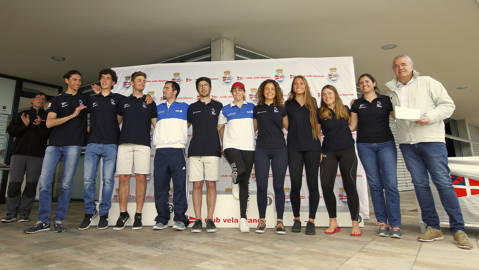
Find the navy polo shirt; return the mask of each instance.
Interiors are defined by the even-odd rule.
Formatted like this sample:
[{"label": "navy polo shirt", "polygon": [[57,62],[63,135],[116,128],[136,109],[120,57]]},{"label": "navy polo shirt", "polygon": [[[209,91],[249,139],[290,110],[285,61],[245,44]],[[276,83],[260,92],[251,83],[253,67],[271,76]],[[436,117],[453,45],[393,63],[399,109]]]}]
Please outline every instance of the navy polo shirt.
[{"label": "navy polo shirt", "polygon": [[199,100],[198,101],[189,105],[187,115],[187,121],[192,124],[193,132],[188,151],[188,156],[221,156],[221,149],[220,140],[217,128],[219,115],[223,106],[219,101],[211,100],[207,105]]},{"label": "navy polo shirt", "polygon": [[[286,101],[285,106],[287,112],[289,124],[288,130],[287,143],[288,149],[299,151],[321,151],[321,145],[320,140],[314,139],[312,133],[312,129],[310,121],[310,112],[305,106],[301,106],[295,99]],[[319,114],[318,117],[319,120]]]},{"label": "navy polo shirt", "polygon": [[129,97],[123,98],[120,102],[120,108],[119,113],[123,116],[122,125],[119,142],[119,144],[129,143],[143,145],[150,147],[151,146],[150,139],[151,119],[157,118],[156,103],[154,102],[147,104],[145,100],[145,95],[140,98],[130,95]]},{"label": "navy polo shirt", "polygon": [[[78,116],[60,125],[56,126],[51,129],[51,132],[48,145],[53,146],[72,146],[70,145],[82,146],[86,145],[87,135],[87,109],[83,109]],[[48,109],[48,112],[53,112],[57,114],[57,118],[62,118],[71,115],[78,106],[83,105],[87,106],[89,102],[89,96],[82,94],[71,95],[64,92],[58,96],[54,96]]]},{"label": "navy polo shirt", "polygon": [[88,143],[109,144],[118,144],[118,140],[120,135],[120,130],[117,118],[117,115],[120,114],[120,106],[121,100],[126,97],[119,94],[111,93],[107,96],[103,96],[101,93],[90,96],[90,101],[88,106],[90,113],[90,132],[88,136]]},{"label": "navy polo shirt", "polygon": [[[331,114],[329,118],[319,118],[319,122],[321,125],[321,129],[324,136],[323,145],[323,152],[333,152],[343,150],[354,146],[354,140],[351,133],[348,120],[343,118],[337,119],[334,111],[328,108],[330,110]],[[345,106],[348,111],[349,114],[349,107]],[[319,108],[318,111],[319,114]]]},{"label": "navy polo shirt", "polygon": [[265,105],[258,105],[254,107],[253,116],[257,121],[258,134],[256,144],[257,147],[270,149],[275,148],[282,148],[286,147],[286,144],[282,130],[283,128],[283,117],[287,115],[285,107],[279,106],[269,105],[263,104]]},{"label": "navy polo shirt", "polygon": [[389,125],[390,112],[394,110],[389,96],[378,95],[378,97],[370,102],[363,98],[357,99],[353,104],[350,110],[358,115],[357,140],[358,143],[379,143],[394,140],[394,138]]}]

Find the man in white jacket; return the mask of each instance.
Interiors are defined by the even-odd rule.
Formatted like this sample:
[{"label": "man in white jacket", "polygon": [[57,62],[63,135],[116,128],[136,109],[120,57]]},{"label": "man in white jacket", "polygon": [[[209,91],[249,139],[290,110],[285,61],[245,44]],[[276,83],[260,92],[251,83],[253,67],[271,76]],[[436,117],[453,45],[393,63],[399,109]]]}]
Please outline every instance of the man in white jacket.
[{"label": "man in white jacket", "polygon": [[406,165],[411,175],[419,205],[421,209],[422,219],[427,225],[426,232],[418,237],[418,241],[427,242],[443,239],[438,215],[436,211],[434,201],[429,184],[429,174],[439,193],[441,201],[450,219],[450,228],[458,247],[466,249],[472,249],[472,245],[464,231],[464,222],[460,206],[450,178],[447,151],[445,143],[445,129],[443,120],[449,117],[453,114],[455,107],[454,103],[441,83],[428,76],[420,76],[413,68],[413,61],[408,55],[399,55],[393,59],[393,68],[396,78],[387,83],[388,92],[396,111],[398,107],[420,110],[420,118],[416,120],[406,120],[397,114],[398,140]]}]

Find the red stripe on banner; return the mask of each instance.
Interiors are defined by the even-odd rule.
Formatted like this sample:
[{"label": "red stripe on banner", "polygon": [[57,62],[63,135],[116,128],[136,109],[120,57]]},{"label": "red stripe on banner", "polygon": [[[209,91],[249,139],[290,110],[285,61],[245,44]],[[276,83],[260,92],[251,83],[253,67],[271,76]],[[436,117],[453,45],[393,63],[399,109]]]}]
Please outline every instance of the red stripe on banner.
[{"label": "red stripe on banner", "polygon": [[467,190],[462,188],[455,188],[455,189],[457,196],[458,197],[462,197],[467,196]]},{"label": "red stripe on banner", "polygon": [[457,178],[455,177],[453,178],[452,174],[451,177],[452,178],[454,179],[452,184],[455,185],[463,185],[464,181],[464,178],[461,176],[457,176]]},{"label": "red stripe on banner", "polygon": [[471,195],[479,195],[479,189],[471,189]]},{"label": "red stripe on banner", "polygon": [[471,179],[469,179],[469,185],[472,186],[479,186],[479,180]]}]

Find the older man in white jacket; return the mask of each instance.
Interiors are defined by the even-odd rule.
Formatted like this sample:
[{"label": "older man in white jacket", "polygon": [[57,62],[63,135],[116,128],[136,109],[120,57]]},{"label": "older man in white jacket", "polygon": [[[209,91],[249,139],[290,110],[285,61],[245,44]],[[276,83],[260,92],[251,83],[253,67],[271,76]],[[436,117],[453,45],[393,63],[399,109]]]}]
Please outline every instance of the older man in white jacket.
[{"label": "older man in white jacket", "polygon": [[428,76],[420,76],[413,68],[413,61],[408,55],[399,55],[393,59],[393,71],[397,77],[387,83],[388,92],[396,111],[397,107],[420,110],[420,118],[416,120],[406,120],[397,115],[398,139],[403,156],[407,167],[410,172],[421,211],[423,220],[427,226],[426,232],[418,237],[418,241],[428,242],[443,239],[438,215],[436,211],[434,201],[429,184],[429,174],[439,193],[441,201],[450,219],[450,228],[458,247],[466,249],[472,249],[472,245],[464,231],[464,222],[461,209],[449,175],[448,158],[445,142],[445,129],[443,120],[451,116],[455,108],[454,103],[441,83]]}]

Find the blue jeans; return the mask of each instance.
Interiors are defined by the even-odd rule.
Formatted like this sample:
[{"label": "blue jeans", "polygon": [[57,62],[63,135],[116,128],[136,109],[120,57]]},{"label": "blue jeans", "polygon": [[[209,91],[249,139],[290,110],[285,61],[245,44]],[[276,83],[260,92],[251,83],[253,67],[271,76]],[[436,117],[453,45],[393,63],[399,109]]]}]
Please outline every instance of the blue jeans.
[{"label": "blue jeans", "polygon": [[39,181],[40,185],[39,192],[39,205],[38,220],[48,224],[50,223],[51,206],[52,202],[52,183],[53,183],[57,165],[63,155],[64,162],[61,186],[61,190],[58,199],[54,221],[60,221],[64,220],[69,206],[72,189],[72,182],[81,152],[81,146],[48,146],[46,149]]},{"label": "blue jeans", "polygon": [[100,159],[103,158],[103,180],[101,200],[99,208],[99,212],[100,216],[108,214],[111,206],[111,201],[114,184],[114,175],[116,168],[117,151],[118,147],[116,144],[103,144],[89,143],[86,148],[84,162],[84,196],[85,214],[93,214],[96,212],[95,197],[96,189],[97,167],[98,169]]},{"label": "blue jeans", "polygon": [[397,183],[397,152],[394,140],[381,143],[357,143],[358,154],[365,171],[370,191],[375,214],[378,222],[385,223],[393,227],[401,227],[401,221],[400,198]]},{"label": "blue jeans", "polygon": [[404,158],[407,167],[412,177],[412,180],[415,187],[416,196],[421,209],[422,219],[425,224],[435,229],[440,229],[440,221],[436,211],[433,196],[429,184],[429,174],[438,191],[441,202],[449,217],[450,227],[451,232],[454,233],[460,230],[464,230],[464,222],[457,196],[453,188],[448,165],[448,160],[447,151],[445,143],[435,142],[425,142],[427,143],[407,144],[400,144],[400,148]]}]

